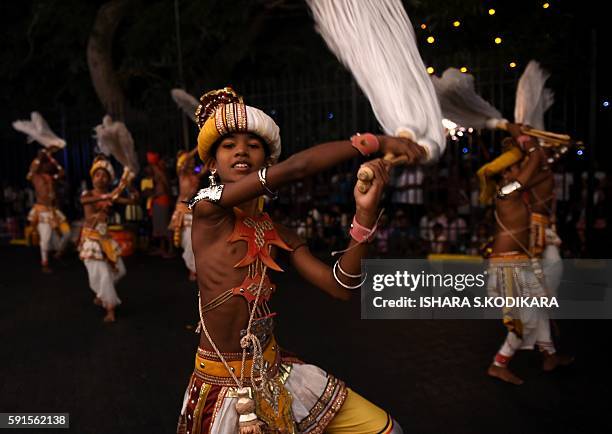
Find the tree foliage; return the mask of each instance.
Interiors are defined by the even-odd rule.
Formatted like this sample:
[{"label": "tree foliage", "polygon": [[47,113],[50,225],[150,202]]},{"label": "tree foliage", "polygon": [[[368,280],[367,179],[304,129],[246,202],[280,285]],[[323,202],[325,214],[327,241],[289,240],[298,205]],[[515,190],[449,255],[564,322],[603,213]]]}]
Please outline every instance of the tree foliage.
[{"label": "tree foliage", "polygon": [[[256,77],[271,77],[287,74],[299,74],[317,69],[340,67],[314,30],[307,8],[301,0],[178,0],[184,77],[184,83],[179,78],[175,0],[125,0],[128,7],[113,37],[112,59],[119,83],[131,107],[141,109],[168,97],[167,89],[184,84],[195,95],[206,89]],[[11,84],[0,91],[3,99],[11,102],[10,112],[29,112],[33,107],[67,106],[84,107],[100,106],[92,85],[86,62],[86,46],[97,12],[108,0],[31,0],[22,2],[3,2],[0,16],[7,44],[0,70],[1,81]],[[555,1],[554,10],[544,11],[538,2],[494,2],[498,13],[492,17],[486,13],[489,3],[478,0],[404,0],[414,25],[421,51],[426,63],[435,65],[438,71],[479,56],[483,65],[501,67],[512,58],[524,63],[532,57],[547,63],[569,63],[570,42],[579,30],[573,29],[572,10],[562,10]],[[499,33],[505,40],[501,46],[492,45],[491,38]],[[430,45],[423,41],[429,33],[435,35],[437,43]],[[451,22],[458,18],[463,25],[453,29]],[[576,50],[575,57],[585,56],[584,50]],[[418,27],[421,22],[427,22],[427,31]]]}]

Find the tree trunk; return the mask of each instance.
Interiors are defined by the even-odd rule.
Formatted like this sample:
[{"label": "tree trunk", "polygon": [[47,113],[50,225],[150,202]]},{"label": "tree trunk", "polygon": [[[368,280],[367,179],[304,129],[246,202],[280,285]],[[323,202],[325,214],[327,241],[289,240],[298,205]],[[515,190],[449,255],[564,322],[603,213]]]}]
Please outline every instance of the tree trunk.
[{"label": "tree trunk", "polygon": [[100,6],[87,44],[87,60],[90,73],[96,93],[106,111],[115,119],[124,119],[126,99],[112,62],[112,45],[114,34],[121,19],[125,12],[125,0],[112,0]]}]

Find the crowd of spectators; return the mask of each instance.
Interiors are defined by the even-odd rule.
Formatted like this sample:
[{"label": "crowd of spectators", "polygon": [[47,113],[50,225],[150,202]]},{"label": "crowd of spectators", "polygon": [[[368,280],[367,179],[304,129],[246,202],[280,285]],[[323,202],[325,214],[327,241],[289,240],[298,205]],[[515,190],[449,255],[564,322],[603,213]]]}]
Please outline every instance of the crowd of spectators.
[{"label": "crowd of spectators", "polygon": [[[393,169],[390,186],[383,200],[385,211],[379,222],[375,242],[377,255],[381,257],[423,257],[429,254],[455,254],[480,255],[493,235],[494,220],[492,207],[483,207],[478,200],[478,186],[474,178],[432,173],[437,168],[400,167]],[[355,181],[354,171],[339,171],[334,173],[322,175],[308,182],[297,184],[281,191],[281,198],[271,206],[276,218],[284,224],[295,228],[300,235],[307,239],[312,250],[326,252],[343,249],[348,241],[348,231],[354,211],[352,195]],[[586,229],[587,225],[587,184],[586,173],[575,178],[572,173],[556,173],[556,229],[563,241],[562,250],[564,257],[607,257],[605,250],[609,232],[607,223],[610,215],[610,185],[605,173],[597,173],[593,202],[590,250],[587,249]]]},{"label": "crowd of spectators", "polygon": [[[491,208],[482,207],[478,202],[478,186],[474,176],[468,176],[460,169],[451,170],[437,167],[398,167],[393,169],[390,185],[383,199],[384,213],[380,219],[375,241],[375,255],[382,257],[423,257],[431,253],[442,254],[446,253],[480,255],[482,248],[493,234],[493,217]],[[295,229],[299,235],[307,239],[311,249],[316,252],[328,252],[345,248],[354,207],[355,166],[343,166],[338,170],[322,174],[281,189],[279,200],[269,203],[267,208],[275,220]],[[563,241],[562,252],[565,257],[606,257],[606,242],[609,234],[608,223],[610,212],[610,185],[604,173],[597,173],[590,224],[592,240],[587,250],[587,198],[586,175],[576,177],[571,173],[557,173],[556,177],[557,219],[558,232]],[[35,201],[32,187],[17,188],[4,182],[0,194],[0,242],[22,237],[28,211]],[[113,218],[116,224],[131,221],[141,237],[146,237],[151,224],[146,209],[146,195],[140,205],[117,213]],[[81,217],[78,199],[81,191],[88,187],[84,180],[77,190],[66,184],[60,186],[58,194],[59,204],[73,222]],[[177,194],[176,177],[168,170],[173,193]],[[173,167],[173,160],[167,159],[166,167]]]}]

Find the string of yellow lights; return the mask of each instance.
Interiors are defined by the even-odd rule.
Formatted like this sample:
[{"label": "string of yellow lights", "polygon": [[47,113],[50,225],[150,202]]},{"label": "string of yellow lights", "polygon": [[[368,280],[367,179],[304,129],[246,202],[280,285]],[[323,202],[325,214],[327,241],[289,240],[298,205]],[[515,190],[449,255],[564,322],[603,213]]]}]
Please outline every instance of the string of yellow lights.
[{"label": "string of yellow lights", "polygon": [[[503,42],[503,38],[498,35],[492,38],[495,45],[501,45]],[[426,42],[432,46],[436,41],[434,36],[430,34],[430,35],[426,37]],[[455,19],[457,20],[452,21],[452,25],[455,29],[461,27],[462,23],[459,19]],[[518,66],[517,62],[513,60],[507,64],[509,68],[513,69]],[[428,66],[426,69],[428,74],[434,74],[436,69],[432,66]],[[498,12],[493,8],[489,8],[487,12],[489,16],[493,16]],[[552,6],[548,1],[541,4],[543,9],[548,9]],[[463,73],[468,73],[468,66],[463,66],[458,69]],[[421,23],[419,27],[422,30],[427,30],[429,26],[425,23]]]}]

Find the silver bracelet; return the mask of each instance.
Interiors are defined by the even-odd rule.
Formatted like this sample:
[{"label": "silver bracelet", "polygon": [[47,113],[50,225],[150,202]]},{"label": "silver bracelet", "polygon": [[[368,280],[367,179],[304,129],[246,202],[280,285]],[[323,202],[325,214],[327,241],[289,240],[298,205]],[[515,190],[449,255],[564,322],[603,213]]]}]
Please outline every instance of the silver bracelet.
[{"label": "silver bracelet", "polygon": [[343,270],[339,262],[340,258],[336,261],[336,265],[341,274],[347,277],[352,278],[361,278],[363,275],[363,273],[357,274],[350,274]]},{"label": "silver bracelet", "polygon": [[263,168],[259,169],[258,174],[259,180],[264,190],[265,194],[272,198],[272,199],[276,199],[278,197],[278,193],[273,191],[268,188],[267,183],[266,177],[267,173],[267,167],[261,167]]},{"label": "silver bracelet", "polygon": [[344,284],[338,277],[336,273],[336,267],[338,266],[338,262],[336,262],[333,267],[332,270],[333,275],[337,283],[346,289],[356,289],[362,286],[365,282],[367,278],[367,272],[364,278],[358,285],[352,286]]}]

